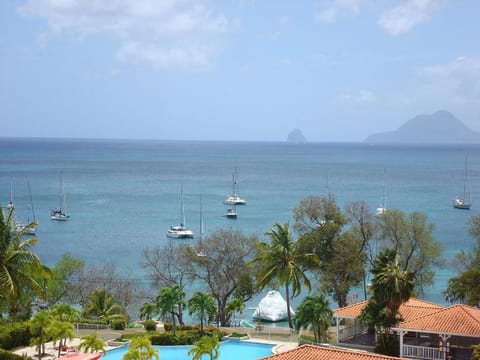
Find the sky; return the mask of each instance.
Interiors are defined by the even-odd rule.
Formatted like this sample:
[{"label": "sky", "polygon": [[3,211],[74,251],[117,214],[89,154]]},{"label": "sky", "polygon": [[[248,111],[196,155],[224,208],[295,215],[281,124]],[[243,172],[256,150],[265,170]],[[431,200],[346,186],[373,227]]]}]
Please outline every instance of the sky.
[{"label": "sky", "polygon": [[394,130],[418,114],[430,114],[440,110],[449,111],[471,129],[480,132],[480,0],[267,0],[263,1],[247,0],[9,0],[0,2],[0,137],[42,137],[238,141],[284,141],[292,130],[298,128],[309,142],[359,142],[372,133]]}]

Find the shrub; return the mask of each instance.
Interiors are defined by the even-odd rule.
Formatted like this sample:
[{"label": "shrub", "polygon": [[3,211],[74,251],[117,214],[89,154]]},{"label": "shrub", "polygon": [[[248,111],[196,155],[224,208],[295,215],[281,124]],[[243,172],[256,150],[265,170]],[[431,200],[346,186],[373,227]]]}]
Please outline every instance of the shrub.
[{"label": "shrub", "polygon": [[8,350],[18,347],[23,346],[28,346],[30,343],[30,324],[27,320],[26,322],[18,322],[5,324],[0,327],[0,348]]},{"label": "shrub", "polygon": [[0,359],[5,360],[20,360],[29,359],[28,357],[24,357],[20,355],[18,355],[2,349],[0,349]]},{"label": "shrub", "polygon": [[125,330],[125,321],[119,320],[115,320],[117,321],[112,321],[111,326],[113,330]]},{"label": "shrub", "polygon": [[146,331],[156,331],[156,325],[157,325],[155,321],[153,320],[145,320],[143,324]]}]

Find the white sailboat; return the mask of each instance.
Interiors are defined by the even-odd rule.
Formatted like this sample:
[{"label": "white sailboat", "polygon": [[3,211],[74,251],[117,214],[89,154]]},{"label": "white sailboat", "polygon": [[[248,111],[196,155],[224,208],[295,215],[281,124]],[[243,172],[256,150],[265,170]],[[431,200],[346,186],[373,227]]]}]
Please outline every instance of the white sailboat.
[{"label": "white sailboat", "polygon": [[235,204],[232,208],[228,208],[226,212],[223,216],[230,219],[236,219],[238,216],[236,209],[236,208]]},{"label": "white sailboat", "polygon": [[63,188],[63,178],[64,177],[60,176],[60,185],[59,202],[59,206],[58,208],[51,211],[51,213],[50,217],[52,220],[59,221],[66,221],[70,219],[70,215],[67,214],[67,210],[66,195]]},{"label": "white sailboat", "polygon": [[235,167],[235,171],[232,175],[232,193],[225,198],[224,200],[224,204],[231,205],[246,205],[246,201],[239,196],[239,190],[238,192],[239,187],[238,182],[238,177],[237,170]]},{"label": "white sailboat", "polygon": [[470,184],[468,170],[468,164],[467,157],[465,157],[465,165],[464,184],[463,197],[456,197],[453,202],[453,207],[457,209],[468,210],[470,209],[471,205],[470,188]]},{"label": "white sailboat", "polygon": [[28,218],[26,224],[21,223],[17,223],[15,226],[16,231],[20,232],[21,230],[26,235],[35,235],[36,231],[36,226],[32,226],[29,224],[37,222],[36,221],[35,217],[35,213],[33,203],[33,199],[31,190],[30,181],[28,181],[28,187],[30,204],[29,207],[32,213],[32,219]]},{"label": "white sailboat", "polygon": [[167,237],[181,239],[189,238],[193,238],[194,234],[192,230],[190,230],[186,227],[184,210],[183,189],[183,185],[182,183],[181,190],[181,221],[180,225],[175,226],[171,226],[167,231]]},{"label": "white sailboat", "polygon": [[384,188],[383,192],[382,203],[376,210],[376,214],[379,215],[383,215],[387,210],[387,204],[386,202],[387,200],[386,192],[387,186],[386,171],[384,168]]}]

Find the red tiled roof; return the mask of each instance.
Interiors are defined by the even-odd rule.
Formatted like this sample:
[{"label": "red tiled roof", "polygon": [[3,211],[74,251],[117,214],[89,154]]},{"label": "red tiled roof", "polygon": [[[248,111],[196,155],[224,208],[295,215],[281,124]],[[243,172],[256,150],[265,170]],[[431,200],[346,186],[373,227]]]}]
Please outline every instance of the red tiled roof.
[{"label": "red tiled roof", "polygon": [[359,351],[344,349],[312,345],[307,344],[293,349],[263,358],[261,359],[276,360],[398,360],[400,358],[371,353],[364,351]]},{"label": "red tiled roof", "polygon": [[[422,300],[412,298],[400,306],[399,312],[404,320],[410,320],[429,314],[436,312],[440,309],[443,309],[444,307],[433,303]],[[342,308],[338,309],[334,311],[333,316],[339,318],[355,318],[359,316],[366,305],[368,301],[364,301]]]},{"label": "red tiled roof", "polygon": [[466,335],[480,337],[480,309],[465,305],[459,304],[440,309],[430,314],[426,314],[417,318],[409,319],[402,322],[394,328],[398,329],[416,331],[422,331],[432,333],[444,333],[454,335]]}]

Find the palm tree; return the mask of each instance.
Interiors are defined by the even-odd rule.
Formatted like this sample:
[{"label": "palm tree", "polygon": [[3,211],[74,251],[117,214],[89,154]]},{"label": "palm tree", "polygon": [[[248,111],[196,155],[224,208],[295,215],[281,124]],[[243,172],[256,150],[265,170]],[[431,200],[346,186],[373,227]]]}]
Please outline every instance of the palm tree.
[{"label": "palm tree", "polygon": [[200,320],[200,330],[203,334],[203,329],[204,321],[209,319],[215,314],[216,310],[216,306],[215,299],[209,294],[201,292],[195,292],[189,300],[188,303],[189,314],[191,315],[195,313]]},{"label": "palm tree", "polygon": [[241,314],[243,311],[245,307],[245,303],[242,298],[238,297],[228,302],[225,307],[225,312],[229,315],[229,319],[232,314],[238,313]]},{"label": "palm tree", "polygon": [[159,360],[159,354],[158,350],[152,347],[151,342],[148,336],[137,336],[132,339],[129,345],[128,351],[124,355],[122,359],[125,360],[149,360],[154,359]]},{"label": "palm tree", "polygon": [[164,317],[168,314],[170,314],[172,318],[174,335],[176,335],[176,327],[175,318],[178,314],[175,308],[178,308],[179,313],[185,304],[184,297],[185,299],[185,293],[179,285],[175,285],[171,287],[166,287],[162,288],[156,298],[157,307],[158,307],[160,315]]},{"label": "palm tree", "polygon": [[36,279],[43,278],[43,279],[51,277],[51,270],[43,264],[39,258],[31,249],[37,242],[37,238],[25,238],[29,229],[37,225],[33,222],[18,231],[15,230],[15,220],[13,214],[13,208],[10,208],[5,218],[2,210],[0,213],[0,299],[6,299],[9,304],[11,313],[18,312],[19,301],[26,289],[30,289],[37,295],[43,299],[45,298],[45,292],[42,286],[38,283]]},{"label": "palm tree", "polygon": [[220,354],[219,351],[219,341],[216,335],[210,336],[205,335],[201,337],[198,341],[195,342],[192,348],[188,351],[188,355],[192,355],[192,360],[200,360],[204,354],[209,356],[211,360],[217,360]]},{"label": "palm tree", "polygon": [[288,222],[283,224],[275,223],[273,229],[265,234],[270,237],[271,242],[268,244],[263,242],[259,244],[259,251],[258,256],[251,262],[260,267],[259,273],[258,284],[259,288],[262,289],[276,281],[280,285],[285,286],[288,320],[290,329],[293,328],[292,318],[290,308],[290,285],[292,288],[292,298],[300,294],[302,281],[307,290],[311,289],[310,281],[299,264],[306,263],[308,259],[311,262],[319,262],[315,254],[303,254],[298,251],[296,246],[296,242],[293,241]]},{"label": "palm tree", "polygon": [[329,303],[323,294],[318,295],[312,295],[305,297],[297,309],[297,311],[294,317],[295,329],[298,330],[301,328],[306,329],[312,327],[316,343],[317,342],[324,342],[328,340],[327,337],[328,328],[331,323],[333,313],[329,307]]},{"label": "palm tree", "polygon": [[88,297],[88,302],[84,311],[85,316],[91,316],[99,319],[107,321],[114,320],[125,320],[126,318],[125,311],[122,306],[116,304],[113,295],[107,293],[106,289],[97,289]]},{"label": "palm tree", "polygon": [[49,312],[45,310],[43,310],[36,313],[31,322],[30,326],[30,330],[32,335],[31,340],[32,345],[38,345],[38,358],[40,359],[42,355],[45,351],[45,344],[50,337],[49,328],[52,322],[52,318]]},{"label": "palm tree", "polygon": [[156,304],[148,302],[147,302],[143,304],[140,309],[140,319],[143,320],[143,319],[148,320],[152,320],[153,316],[157,313],[157,308]]},{"label": "palm tree", "polygon": [[66,346],[66,339],[74,339],[75,335],[74,325],[69,322],[65,322],[58,320],[53,320],[48,329],[48,332],[55,345],[57,340],[59,341],[58,348],[58,357],[60,357],[62,347]]},{"label": "palm tree", "polygon": [[82,351],[86,353],[91,352],[89,353],[98,352],[105,352],[106,348],[106,344],[104,340],[100,337],[98,333],[92,333],[88,335],[86,335],[81,337],[81,341],[79,345],[78,346],[78,350]]}]

